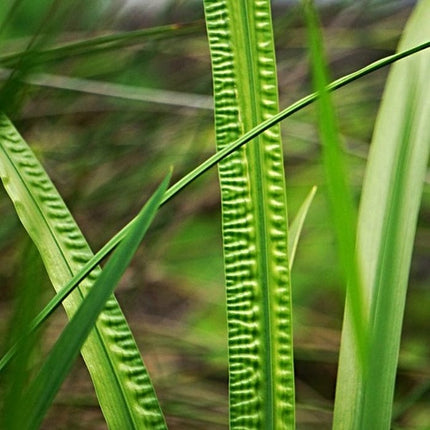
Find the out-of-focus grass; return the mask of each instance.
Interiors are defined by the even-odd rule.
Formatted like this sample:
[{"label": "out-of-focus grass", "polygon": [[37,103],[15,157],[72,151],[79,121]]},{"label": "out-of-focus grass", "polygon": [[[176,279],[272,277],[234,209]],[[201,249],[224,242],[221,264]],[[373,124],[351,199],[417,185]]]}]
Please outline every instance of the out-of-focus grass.
[{"label": "out-of-focus grass", "polygon": [[[165,219],[160,219],[119,287],[118,296],[138,341],[171,428],[227,428],[227,382],[226,331],[220,231],[219,196],[215,172],[210,172],[189,188],[187,198],[172,200]],[[94,249],[98,249],[125,223],[147,197],[141,193],[146,185],[154,185],[168,165],[174,165],[176,179],[215,150],[211,111],[179,108],[24,85],[20,86],[23,97],[13,120],[47,168]],[[327,223],[328,211],[321,192],[314,199],[298,249],[293,273],[298,413],[298,429],[329,428],[331,416],[343,298],[339,295],[340,275],[333,263],[335,258],[334,241]],[[211,95],[209,55],[204,31],[174,39],[153,41],[90,56],[56,60],[35,71],[141,87]],[[412,267],[396,396],[399,413],[395,421],[399,428],[421,427],[430,420],[427,409],[430,349],[426,340],[429,321],[426,303],[430,301],[426,287],[429,282],[430,186],[426,183]],[[406,7],[385,11],[374,6],[361,11],[343,5],[322,10],[331,69],[335,78],[393,51],[409,11]],[[357,198],[376,111],[387,70],[382,70],[333,94],[339,117],[339,126],[346,143],[353,188]],[[313,107],[309,107],[282,123],[285,147],[289,213],[294,215],[312,185],[325,186],[319,162]],[[304,27],[296,9],[274,8],[281,108],[311,91],[307,72]],[[78,362],[59,395],[43,427],[94,429],[105,428],[83,365]],[[0,246],[1,314],[5,315],[15,288],[14,275],[20,252],[16,238],[21,236],[21,229],[4,191],[0,189]],[[105,10],[104,15],[82,6],[67,22],[63,31],[55,33],[52,43],[70,41],[96,35],[139,28],[139,19]],[[1,44],[2,54],[20,49],[33,29],[27,25],[29,18],[42,13],[28,2],[25,16],[9,20]],[[63,319],[59,313],[50,324],[48,331],[52,342]],[[175,17],[164,15],[153,18],[156,25],[175,23]],[[197,6],[192,19],[204,16]]]}]

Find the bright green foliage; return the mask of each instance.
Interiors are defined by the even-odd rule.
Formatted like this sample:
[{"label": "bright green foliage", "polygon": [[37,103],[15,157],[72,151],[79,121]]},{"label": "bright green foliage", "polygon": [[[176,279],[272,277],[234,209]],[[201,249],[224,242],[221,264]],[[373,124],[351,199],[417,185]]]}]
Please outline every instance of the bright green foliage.
[{"label": "bright green foliage", "polygon": [[[261,135],[243,149],[237,151],[218,166],[222,195],[223,231],[229,342],[230,422],[231,428],[257,429],[290,428],[294,425],[294,390],[290,285],[287,250],[288,246],[284,170],[279,126],[275,126]],[[276,69],[269,1],[242,0],[238,1],[208,0],[204,2],[213,68],[217,145],[219,150],[269,117],[275,115],[278,109]]]},{"label": "bright green foliage", "polygon": [[[52,183],[32,152],[7,118],[3,114],[0,119],[0,161],[1,177],[7,191],[15,206],[21,221],[38,248],[54,287],[61,288],[92,256],[90,249],[67,208]],[[102,410],[110,427],[114,429],[141,427],[146,428],[164,428],[164,421],[149,378],[130,330],[115,298],[112,296],[108,301],[105,308],[82,350],[82,354],[90,372]],[[79,306],[88,290],[100,274],[100,269],[95,269],[80,286],[63,304],[67,313],[70,318]]]},{"label": "bright green foliage", "polygon": [[[44,362],[42,367],[29,388],[23,401],[29,405],[21,415],[18,428],[23,429],[30,429],[38,427],[62,383],[70,370],[75,358],[96,321],[106,302],[125,271],[157,212],[163,195],[168,185],[169,174],[139,214],[133,226],[121,244],[114,252],[98,278],[69,323],[62,332],[59,338]],[[124,423],[123,426],[134,426],[129,428],[154,428],[152,424],[146,423]]]},{"label": "bright green foliage", "polygon": [[[430,114],[430,56],[428,52],[422,52],[407,60],[394,65],[389,76],[375,130],[368,161],[359,214],[357,248],[369,309],[370,350],[367,360],[367,374],[360,373],[351,332],[351,302],[347,302],[341,351],[334,424],[336,429],[390,429],[392,404],[410,262],[423,184],[428,161],[430,144],[430,129],[428,125]],[[418,4],[405,30],[399,49],[404,50],[430,39],[430,4],[427,0]]]},{"label": "bright green foliage", "polygon": [[323,150],[323,163],[334,229],[336,237],[340,266],[343,272],[344,281],[347,286],[347,295],[351,304],[351,315],[358,353],[360,359],[359,363],[363,365],[366,348],[366,329],[361,280],[355,254],[356,218],[356,212],[351,191],[349,187],[348,174],[348,168],[345,161],[334,109],[327,86],[329,81],[324,55],[324,51],[317,14],[312,1],[303,1],[308,30],[308,36],[314,86],[318,94],[318,120],[319,132]]}]

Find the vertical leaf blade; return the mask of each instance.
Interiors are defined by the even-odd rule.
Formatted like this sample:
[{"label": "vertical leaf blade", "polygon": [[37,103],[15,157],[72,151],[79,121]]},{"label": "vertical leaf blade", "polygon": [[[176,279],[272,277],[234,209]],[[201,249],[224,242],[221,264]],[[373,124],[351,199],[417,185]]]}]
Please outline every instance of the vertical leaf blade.
[{"label": "vertical leaf blade", "polygon": [[[288,263],[288,248],[285,187],[282,150],[279,126],[275,126],[220,163],[219,170],[222,198],[224,254],[225,263],[229,344],[230,405],[230,428],[292,428],[294,424],[294,387],[290,281]],[[278,109],[276,69],[269,1],[205,0],[205,10],[212,60],[215,100],[215,116],[218,150],[222,150],[228,144],[276,113]]]},{"label": "vertical leaf blade", "polygon": [[[393,66],[388,79],[370,150],[360,206],[357,235],[357,253],[363,273],[364,285],[368,294],[370,345],[367,367],[368,374],[364,375],[358,369],[353,345],[351,341],[351,320],[349,311],[351,303],[347,302],[342,341],[334,421],[334,429],[350,428],[354,429],[369,428],[388,429],[391,425],[391,415],[401,331],[410,264],[423,184],[429,155],[430,141],[430,130],[428,123],[430,112],[430,53],[422,52]],[[422,1],[417,6],[406,27],[399,49],[403,50],[429,39],[430,2]]]},{"label": "vertical leaf blade", "polygon": [[318,119],[319,133],[323,148],[322,157],[333,228],[335,233],[338,257],[343,278],[346,287],[346,295],[350,297],[351,309],[351,316],[355,338],[356,350],[359,356],[359,365],[364,366],[367,343],[367,327],[361,276],[355,252],[356,224],[356,210],[348,181],[348,167],[342,151],[342,144],[339,133],[335,111],[328,88],[328,72],[323,43],[318,16],[312,0],[304,0],[303,4],[308,31],[308,41],[314,86],[318,96]]},{"label": "vertical leaf blade", "polygon": [[[0,115],[0,172],[5,188],[13,202],[22,223],[38,248],[55,289],[59,289],[90,260],[93,254],[74,220],[48,176],[28,146],[5,115]],[[96,324],[82,350],[82,354],[92,378],[102,411],[110,428],[114,429],[133,428],[162,429],[166,426],[150,380],[133,337],[116,299],[112,296],[108,301]],[[95,269],[63,303],[66,312],[70,319],[100,274],[100,269]]]}]

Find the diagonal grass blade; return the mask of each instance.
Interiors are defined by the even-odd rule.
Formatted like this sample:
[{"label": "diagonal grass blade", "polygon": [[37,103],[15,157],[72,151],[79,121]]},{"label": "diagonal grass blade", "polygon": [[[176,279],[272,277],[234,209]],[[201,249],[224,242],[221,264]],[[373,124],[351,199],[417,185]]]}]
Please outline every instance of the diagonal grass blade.
[{"label": "diagonal grass blade", "polygon": [[[224,256],[226,281],[229,347],[230,425],[232,429],[291,428],[294,424],[294,385],[290,278],[289,274],[286,202],[282,147],[279,127],[273,127],[220,163],[219,171],[222,199]],[[276,71],[270,7],[270,1],[205,0],[204,4],[212,61],[215,101],[215,119],[218,151],[225,149],[230,142],[277,113],[278,103]]]},{"label": "diagonal grass blade", "polygon": [[[29,388],[24,398],[24,402],[27,406],[24,410],[18,428],[23,429],[33,429],[38,427],[61,385],[71,368],[85,340],[92,329],[99,315],[120,279],[127,268],[133,256],[155,216],[171,175],[168,175],[145,205],[137,217],[133,227],[112,255],[102,272],[68,324],[65,328],[44,362],[42,367]],[[140,426],[132,428],[153,428],[152,426]]]},{"label": "diagonal grass blade", "polygon": [[[25,142],[5,116],[0,115],[0,169],[1,177],[7,191],[15,206],[20,219],[39,250],[51,280],[55,288],[59,289],[92,258],[92,254],[89,247],[67,208],[41,165]],[[84,360],[90,364],[89,369],[101,407],[110,428],[115,429],[149,425],[153,428],[164,428],[165,424],[150,380],[131,332],[115,298],[112,296],[97,322],[95,329],[90,335],[82,350]],[[89,289],[101,273],[97,267],[63,303],[69,318],[73,315]],[[126,364],[123,357],[127,357]]]}]

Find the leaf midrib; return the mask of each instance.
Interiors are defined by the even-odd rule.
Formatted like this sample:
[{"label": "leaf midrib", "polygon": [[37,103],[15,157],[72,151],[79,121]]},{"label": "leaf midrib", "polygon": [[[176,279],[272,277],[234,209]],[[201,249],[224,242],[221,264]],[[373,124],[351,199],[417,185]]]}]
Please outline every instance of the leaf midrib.
[{"label": "leaf midrib", "polygon": [[[256,232],[256,241],[257,249],[262,251],[257,259],[258,265],[258,276],[262,283],[262,317],[265,336],[263,336],[264,342],[264,370],[267,381],[263,381],[265,394],[264,406],[266,410],[264,419],[266,428],[270,429],[274,428],[275,417],[274,402],[273,350],[271,321],[270,278],[268,267],[269,255],[267,244],[269,240],[267,233],[267,217],[265,209],[266,200],[264,169],[262,161],[262,153],[261,142],[264,138],[263,135],[256,139],[248,146],[247,151],[250,156],[250,163],[254,173],[249,176],[251,184],[250,191],[254,196],[252,200],[255,204],[253,209],[255,218]],[[247,106],[250,114],[250,124],[246,124],[246,128],[252,128],[261,122],[259,104],[254,102],[257,98],[258,82],[258,70],[256,70],[257,59],[252,48],[256,46],[249,24],[253,21],[250,15],[249,7],[246,0],[241,0],[244,12],[242,20],[243,24],[241,27],[244,31],[244,38],[246,53],[247,69],[250,73],[249,79],[239,79],[239,83],[247,94],[242,100],[253,101],[243,105],[245,110]]]}]

